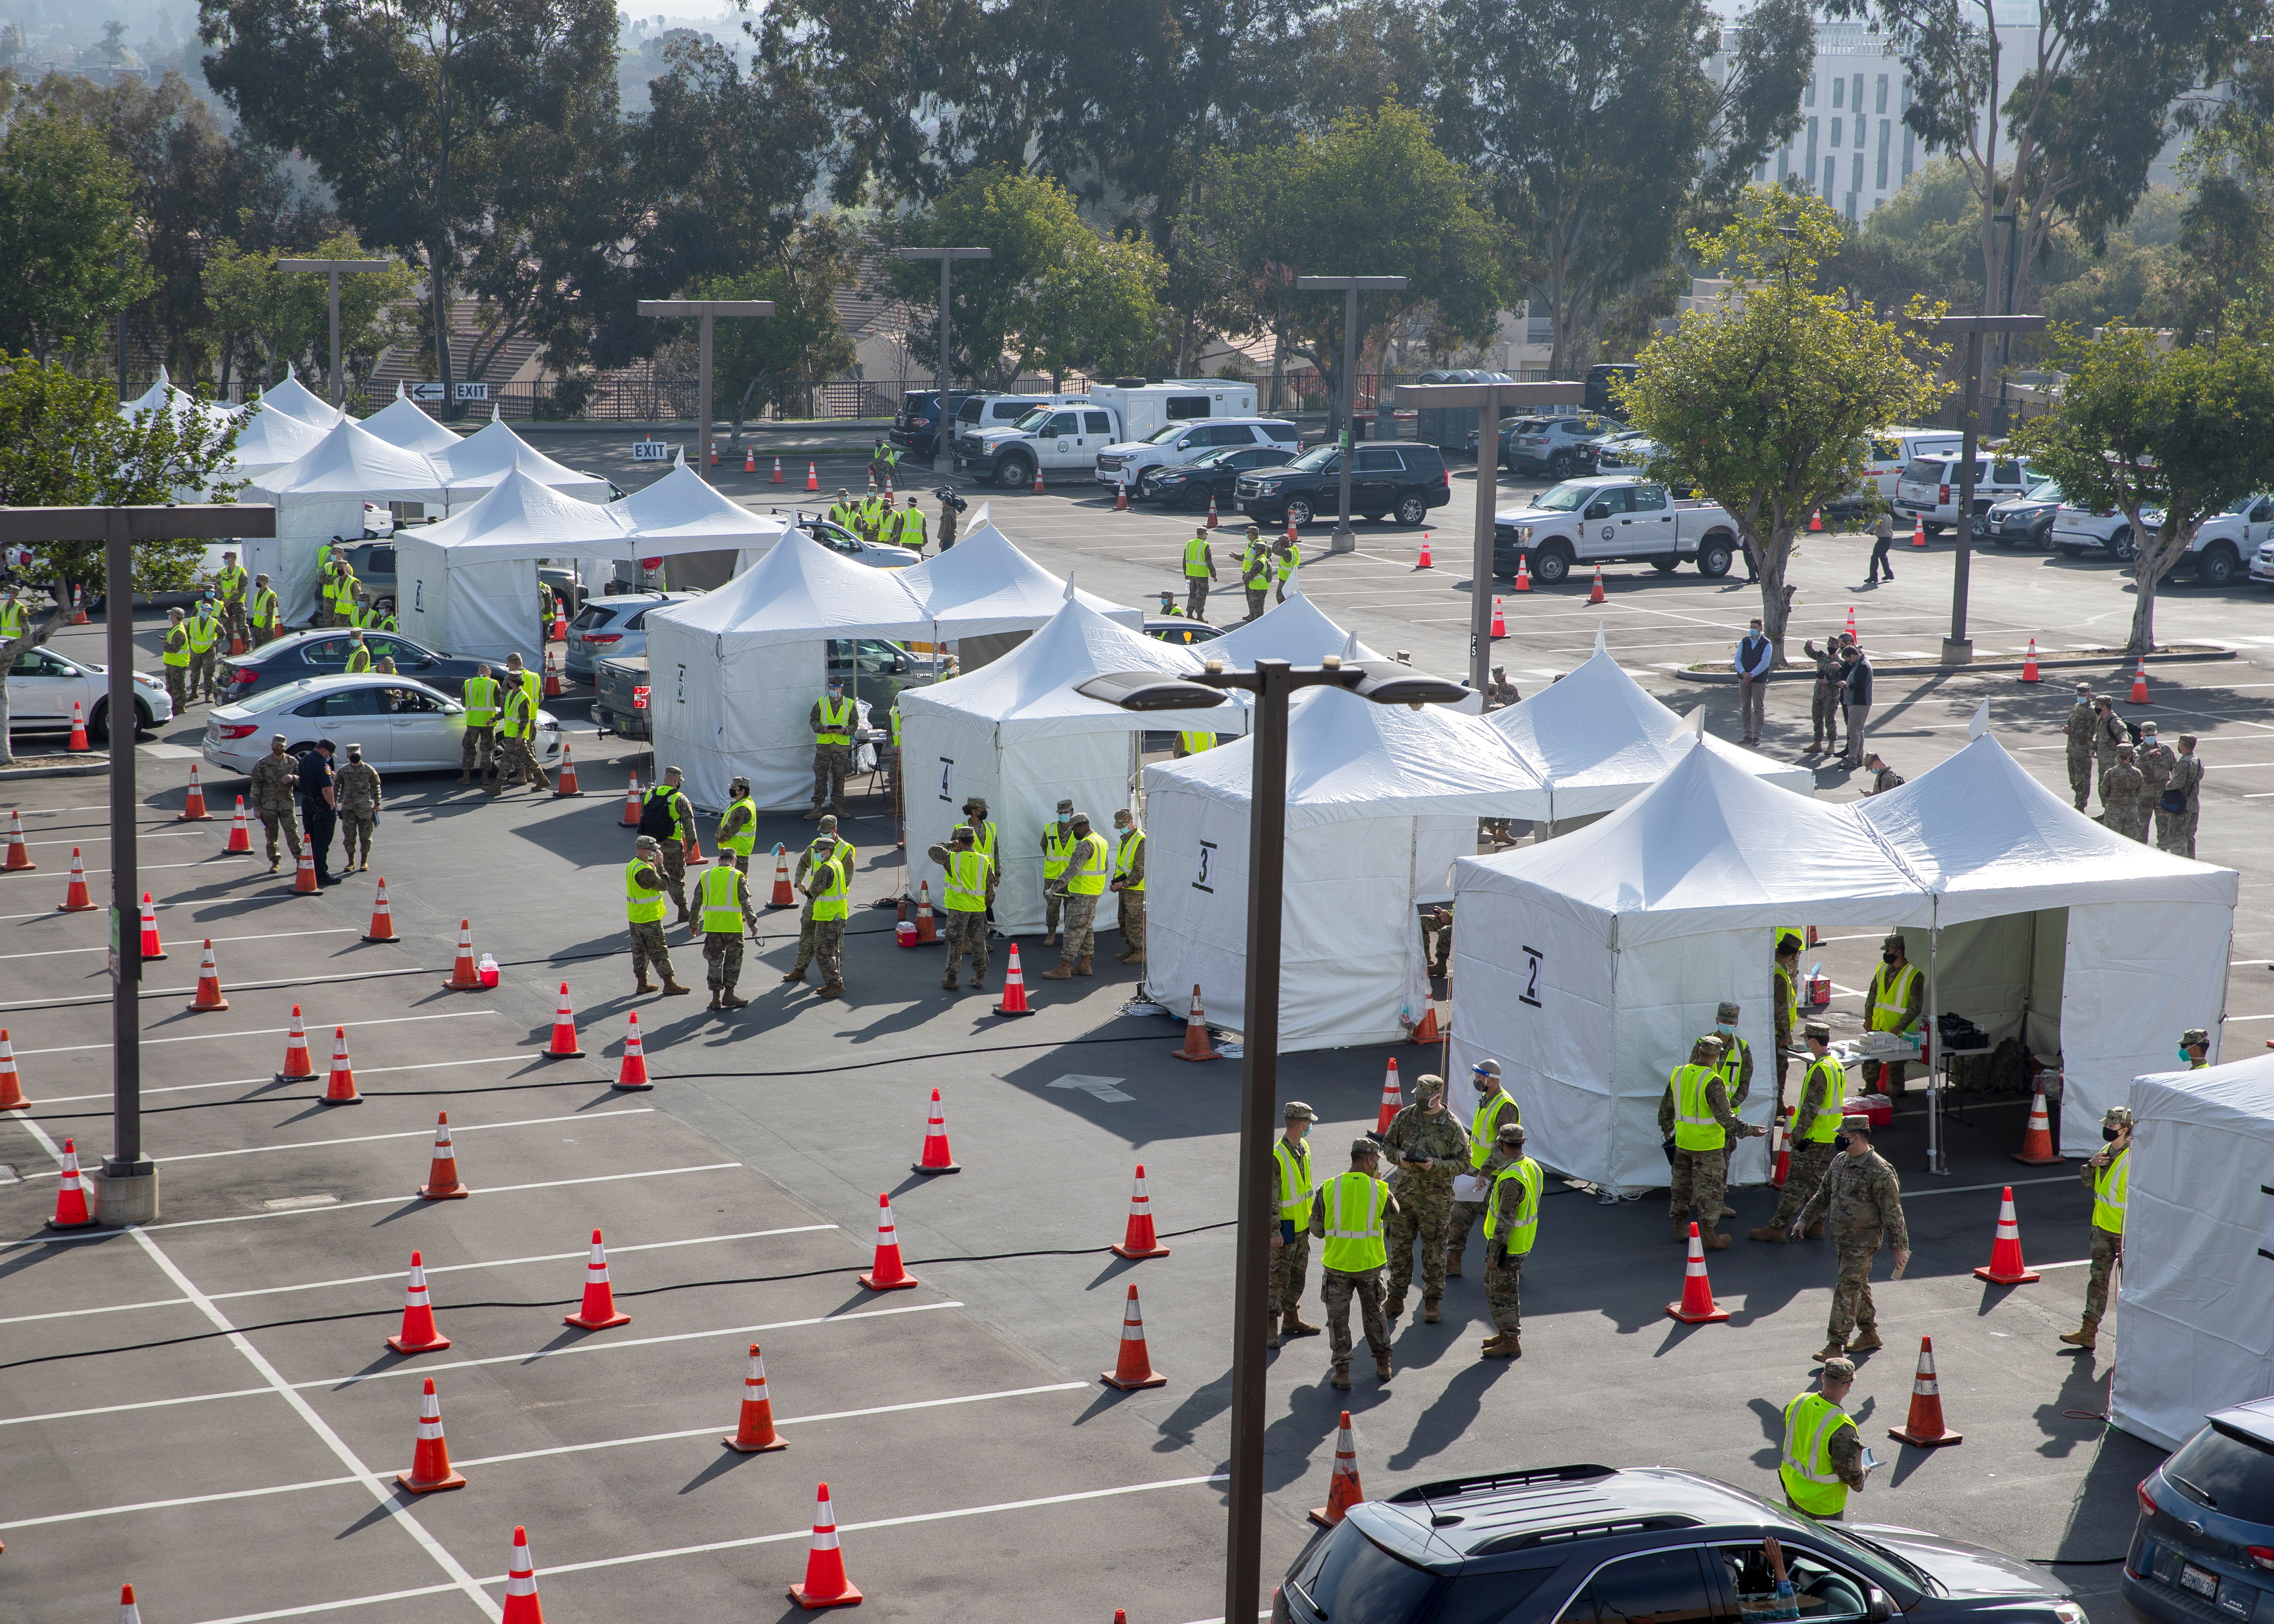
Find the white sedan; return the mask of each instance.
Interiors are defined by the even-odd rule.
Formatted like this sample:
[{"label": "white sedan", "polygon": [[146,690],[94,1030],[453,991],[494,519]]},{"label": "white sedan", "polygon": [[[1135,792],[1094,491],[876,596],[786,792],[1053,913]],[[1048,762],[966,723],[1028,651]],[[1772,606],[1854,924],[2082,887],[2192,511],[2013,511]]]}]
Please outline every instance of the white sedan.
[{"label": "white sedan", "polygon": [[[7,681],[10,732],[64,731],[72,726],[75,701],[93,738],[104,740],[108,734],[109,683],[106,665],[83,663],[45,646],[19,650],[11,667]],[[137,731],[147,731],[173,718],[173,704],[162,680],[139,670],[134,674]]]},{"label": "white sedan", "polygon": [[[296,754],[328,736],[340,747],[335,762],[344,761],[347,744],[361,744],[365,759],[384,771],[456,770],[460,765],[465,712],[461,703],[423,683],[396,674],[320,675],[264,690],[243,703],[222,705],[211,711],[202,745],[203,759],[226,771],[247,775],[277,733],[284,734],[289,750]],[[539,710],[535,745],[537,761],[548,770],[558,762],[563,747],[558,722],[551,713]]]}]

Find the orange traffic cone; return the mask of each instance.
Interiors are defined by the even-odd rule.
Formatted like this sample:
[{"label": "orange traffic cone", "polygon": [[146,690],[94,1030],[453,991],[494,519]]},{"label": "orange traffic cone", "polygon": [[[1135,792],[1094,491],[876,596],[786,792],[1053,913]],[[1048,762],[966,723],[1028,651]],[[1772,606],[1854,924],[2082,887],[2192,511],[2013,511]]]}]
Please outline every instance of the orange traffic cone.
[{"label": "orange traffic cone", "polygon": [[685,866],[691,868],[708,864],[711,861],[704,853],[700,846],[698,833],[690,818],[688,825],[684,861]]},{"label": "orange traffic cone", "polygon": [[471,944],[470,920],[463,920],[452,977],[441,985],[448,990],[480,990],[481,985]]},{"label": "orange traffic cone", "polygon": [[1532,590],[1528,568],[1528,558],[1519,553],[1518,567],[1513,588],[1514,592],[1527,593]]},{"label": "orange traffic cone", "polygon": [[576,797],[582,794],[581,786],[574,763],[569,741],[564,738],[561,761],[559,768],[553,798]]},{"label": "orange traffic cone", "polygon": [[543,1624],[540,1600],[536,1584],[532,1560],[524,1527],[516,1526],[501,1624]]},{"label": "orange traffic cone", "polygon": [[636,1011],[628,1011],[628,1033],[621,1056],[619,1074],[613,1086],[620,1090],[636,1091],[650,1089],[653,1085],[648,1075]]},{"label": "orange traffic cone", "polygon": [[1200,984],[1194,983],[1188,1014],[1185,1041],[1181,1049],[1172,1052],[1174,1057],[1193,1062],[1211,1061],[1224,1057],[1212,1046],[1203,1009]]},{"label": "orange traffic cone", "polygon": [[937,923],[929,898],[928,883],[927,880],[920,883],[920,895],[917,903],[915,919],[916,942],[920,944],[932,944],[939,941]]},{"label": "orange traffic cone", "polygon": [[1376,1134],[1383,1133],[1388,1131],[1398,1111],[1404,1108],[1397,1058],[1393,1056],[1388,1059],[1381,1101],[1378,1108]]},{"label": "orange traffic cone", "polygon": [[436,1324],[420,1252],[413,1250],[407,1281],[404,1312],[398,1335],[386,1339],[388,1346],[405,1356],[446,1350],[452,1345],[449,1339],[440,1335]]},{"label": "orange traffic cone", "polygon": [[777,847],[777,868],[768,904],[769,907],[796,906],[796,898],[792,886],[789,866],[787,861],[786,848]]},{"label": "orange traffic cone", "polygon": [[1115,512],[1127,512],[1129,508],[1126,479],[1117,484],[1114,508]]},{"label": "orange traffic cone", "polygon": [[944,1111],[940,1090],[936,1087],[931,1092],[930,1112],[919,1162],[912,1165],[912,1171],[925,1175],[953,1174],[960,1172],[960,1165],[953,1161],[944,1122]]},{"label": "orange traffic cone", "polygon": [[748,1370],[736,1432],[721,1440],[725,1446],[741,1453],[775,1452],[787,1448],[787,1441],[779,1436],[774,1426],[768,1388],[759,1344],[749,1345]]},{"label": "orange traffic cone", "polygon": [[1790,1156],[1790,1140],[1786,1116],[1773,1116],[1770,1124],[1770,1136],[1773,1161],[1773,1170],[1770,1184],[1780,1191],[1783,1189],[1789,1176]]},{"label": "orange traffic cone", "polygon": [[2041,680],[2034,637],[2030,637],[2029,643],[2022,670],[2019,680],[2025,683],[2037,683]]},{"label": "orange traffic cone", "polygon": [[715,444],[711,451],[709,460],[711,467],[714,469],[719,466],[719,455]]},{"label": "orange traffic cone", "polygon": [[1822,511],[1820,507],[1812,510],[1808,529],[1810,533],[1822,533],[1825,528],[1822,518]]},{"label": "orange traffic cone", "polygon": [[1433,562],[1429,533],[1426,531],[1420,542],[1416,567],[1416,570],[1426,570],[1433,568]]},{"label": "orange traffic cone", "polygon": [[91,624],[84,605],[83,589],[74,584],[72,590],[72,617],[69,624],[74,628]]},{"label": "orange traffic cone", "polygon": [[1204,528],[1212,530],[1221,527],[1215,497],[1211,492]]},{"label": "orange traffic cone", "polygon": [[1977,1277],[1993,1283],[2010,1285],[2036,1282],[2042,1277],[2025,1265],[2019,1235],[2016,1211],[2011,1186],[2004,1186],[2001,1192],[2001,1203],[1994,1233],[1992,1263],[1972,1271]]},{"label": "orange traffic cone", "polygon": [[1287,539],[1291,542],[1299,541],[1299,529],[1291,513],[1286,521],[1284,534]]},{"label": "orange traffic cone", "polygon": [[641,796],[636,771],[629,778],[625,803],[619,821],[621,827],[636,828],[640,822],[641,806]]},{"label": "orange traffic cone", "polygon": [[1503,600],[1496,595],[1494,600],[1494,610],[1489,635],[1492,640],[1504,639],[1508,635],[1504,619]]},{"label": "orange traffic cone", "polygon": [[1847,636],[1852,639],[1856,635],[1856,625],[1854,607],[1851,604],[1847,610],[1845,631]]},{"label": "orange traffic cone", "polygon": [[140,938],[139,957],[145,962],[164,959],[167,956],[162,947],[151,895],[147,891],[143,895],[139,911]]},{"label": "orange traffic cone", "polygon": [[175,821],[214,821],[207,807],[198,772],[197,763],[192,763],[189,769],[190,780],[186,794],[184,809]]},{"label": "orange traffic cone", "polygon": [[2150,697],[2145,672],[2144,657],[2138,658],[2135,675],[2127,703],[2131,704],[2144,705],[2153,703]]},{"label": "orange traffic cone", "polygon": [[280,1083],[314,1081],[318,1074],[313,1067],[305,1031],[301,1006],[296,1003],[292,1008],[283,1065],[274,1076],[274,1081]]},{"label": "orange traffic cone", "polygon": [[1144,1165],[1137,1164],[1130,1211],[1123,1240],[1109,1249],[1126,1259],[1136,1260],[1170,1255],[1170,1249],[1160,1245],[1150,1213]]},{"label": "orange traffic cone", "polygon": [[11,808],[10,816],[11,821],[4,861],[0,861],[0,872],[32,871],[38,867],[30,858],[20,816],[20,810]]},{"label": "orange traffic cone", "polygon": [[818,1485],[817,1507],[804,1582],[788,1588],[788,1597],[802,1608],[809,1611],[860,1605],[864,1596],[848,1579],[841,1553],[829,1487],[825,1482]]},{"label": "orange traffic cone", "polygon": [[584,1054],[577,1034],[568,985],[564,981],[561,985],[555,1017],[549,1042],[545,1053],[546,1057],[582,1057]]},{"label": "orange traffic cone", "polygon": [[416,1495],[464,1487],[468,1479],[451,1468],[434,1380],[430,1377],[425,1379],[412,1466],[409,1473],[396,1475],[395,1481],[401,1488]]},{"label": "orange traffic cone", "polygon": [[1962,1435],[1946,1428],[1930,1335],[1923,1337],[1908,1419],[1903,1426],[1888,1430],[1890,1438],[1924,1448],[1962,1444]]},{"label": "orange traffic cone", "polygon": [[1814,947],[1821,944],[1817,926],[1811,924],[1803,928],[1803,947]]},{"label": "orange traffic cone", "polygon": [[2058,1164],[2063,1160],[2052,1144],[2047,1101],[2043,1087],[2034,1091],[2022,1151],[2011,1154],[2013,1160],[2028,1166],[2045,1166]]},{"label": "orange traffic cone", "polygon": [[551,625],[547,642],[565,644],[567,631],[567,618],[564,613],[557,609]]},{"label": "orange traffic cone", "polygon": [[1928,544],[1924,527],[1923,519],[1916,519],[1914,533],[1910,545],[1916,549],[1924,549]]},{"label": "orange traffic cone", "polygon": [[1592,605],[1598,605],[1606,602],[1602,567],[1599,562],[1595,568],[1590,596],[1588,601]]},{"label": "orange traffic cone", "polygon": [[1424,1015],[1412,1027],[1409,1035],[1409,1041],[1419,1045],[1434,1045],[1442,1042],[1443,1035],[1437,1017],[1434,1001],[1425,1001]]},{"label": "orange traffic cone", "polygon": [[297,860],[295,877],[291,894],[297,896],[315,896],[320,894],[320,884],[311,847],[305,844]]},{"label": "orange traffic cone", "polygon": [[91,1190],[79,1167],[74,1141],[67,1138],[64,1145],[56,1207],[54,1215],[46,1222],[48,1229],[66,1229],[91,1227],[96,1223]]},{"label": "orange traffic cone", "polygon": [[330,1072],[322,1102],[328,1105],[340,1105],[364,1102],[357,1090],[343,1027],[335,1027],[335,1045]]},{"label": "orange traffic cone", "polygon": [[1364,1499],[1356,1462],[1353,1433],[1350,1412],[1342,1411],[1327,1505],[1308,1512],[1309,1521],[1319,1526],[1329,1529],[1344,1520],[1350,1507]]},{"label": "orange traffic cone", "polygon": [[809,460],[808,475],[804,488],[809,492],[817,492],[821,489],[817,476],[817,464]]},{"label": "orange traffic cone", "polygon": [[362,939],[368,943],[385,943],[397,940],[391,921],[391,910],[385,876],[380,876],[377,882],[370,923]]},{"label": "orange traffic cone", "polygon": [[564,1317],[564,1324],[589,1330],[597,1330],[628,1324],[631,1317],[618,1311],[614,1305],[601,1230],[593,1229],[582,1305],[577,1313]]},{"label": "orange traffic cone", "polygon": [[0,1110],[28,1109],[33,1103],[23,1092],[19,1071],[13,1054],[8,1029],[0,1026]]},{"label": "orange traffic cone", "polygon": [[58,906],[58,911],[72,912],[93,911],[95,906],[91,898],[79,848],[74,846],[65,901]]},{"label": "orange traffic cone", "polygon": [[87,753],[91,748],[79,703],[74,701],[72,724],[67,744],[67,751],[73,753]]},{"label": "orange traffic cone", "polygon": [[1690,1227],[1687,1259],[1682,1299],[1667,1306],[1668,1315],[1685,1324],[1723,1322],[1730,1318],[1728,1312],[1719,1308],[1712,1294],[1698,1225],[1693,1222]]},{"label": "orange traffic cone", "polygon": [[129,1583],[123,1583],[121,1590],[121,1609],[120,1624],[142,1624],[132,1585]]},{"label": "orange traffic cone", "polygon": [[1107,1385],[1124,1392],[1163,1387],[1168,1379],[1152,1369],[1142,1325],[1137,1287],[1133,1282],[1128,1289],[1116,1370],[1101,1374],[1101,1380]]},{"label": "orange traffic cone", "polygon": [[428,1182],[417,1192],[421,1199],[430,1200],[466,1199],[473,1192],[460,1179],[446,1111],[439,1112]]},{"label": "orange traffic cone", "polygon": [[198,981],[192,1002],[185,1007],[189,1012],[209,1012],[227,1010],[230,1006],[219,983],[216,960],[211,939],[207,937]]},{"label": "orange traffic cone", "polygon": [[1035,475],[1033,486],[1033,494],[1044,494],[1044,481],[1039,464],[1035,470]]},{"label": "orange traffic cone", "polygon": [[1005,1018],[1030,1016],[1035,1012],[1028,1004],[1018,945],[1013,941],[1010,945],[1009,957],[1004,983],[1002,1002],[993,1006],[993,1013]]},{"label": "orange traffic cone", "polygon": [[862,1286],[873,1290],[912,1289],[920,1283],[915,1277],[907,1273],[903,1266],[888,1194],[880,1193],[877,1237],[871,1272],[858,1276]]},{"label": "orange traffic cone", "polygon": [[[564,691],[559,670],[552,664],[548,656],[545,667],[541,693],[543,697],[561,697]],[[564,739],[564,755],[567,749],[567,742]]]},{"label": "orange traffic cone", "polygon": [[755,474],[757,470],[755,456],[755,447],[746,447],[746,458],[743,472]]},{"label": "orange traffic cone", "polygon": [[224,848],[224,854],[250,854],[252,849],[246,816],[244,798],[241,794],[237,797],[236,813]]},{"label": "orange traffic cone", "polygon": [[777,456],[774,460],[773,470],[770,482],[776,485],[786,483],[780,458]]}]

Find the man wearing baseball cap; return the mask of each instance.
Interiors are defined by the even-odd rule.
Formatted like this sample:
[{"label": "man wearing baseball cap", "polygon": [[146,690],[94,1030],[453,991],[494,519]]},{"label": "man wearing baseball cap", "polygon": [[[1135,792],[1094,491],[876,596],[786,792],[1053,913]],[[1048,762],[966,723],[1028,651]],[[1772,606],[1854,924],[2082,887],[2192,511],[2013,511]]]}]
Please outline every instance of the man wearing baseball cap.
[{"label": "man wearing baseball cap", "polygon": [[1397,1207],[1397,1199],[1377,1176],[1380,1146],[1363,1135],[1351,1141],[1349,1170],[1325,1182],[1319,1189],[1309,1225],[1311,1233],[1321,1239],[1322,1300],[1327,1309],[1332,1387],[1340,1392],[1351,1389],[1349,1369],[1353,1350],[1349,1307],[1353,1297],[1359,1302],[1363,1329],[1374,1359],[1377,1379],[1385,1385],[1393,1377],[1392,1351],[1382,1298],[1388,1218]]},{"label": "man wearing baseball cap", "polygon": [[1267,1307],[1272,1318],[1267,1345],[1276,1349],[1286,1339],[1319,1335],[1320,1327],[1301,1321],[1299,1310],[1307,1273],[1311,1216],[1314,1186],[1309,1152],[1305,1139],[1318,1114],[1307,1103],[1291,1100],[1284,1106],[1283,1135],[1272,1146],[1276,1172],[1269,1189],[1271,1209],[1269,1216],[1272,1266]]},{"label": "man wearing baseball cap", "polygon": [[1848,1492],[1863,1491],[1866,1477],[1859,1432],[1841,1406],[1852,1387],[1856,1373],[1855,1364],[1841,1356],[1823,1361],[1817,1391],[1798,1394],[1784,1409],[1784,1432],[1781,1447],[1780,1477],[1789,1507],[1818,1521],[1838,1520],[1842,1515]]}]

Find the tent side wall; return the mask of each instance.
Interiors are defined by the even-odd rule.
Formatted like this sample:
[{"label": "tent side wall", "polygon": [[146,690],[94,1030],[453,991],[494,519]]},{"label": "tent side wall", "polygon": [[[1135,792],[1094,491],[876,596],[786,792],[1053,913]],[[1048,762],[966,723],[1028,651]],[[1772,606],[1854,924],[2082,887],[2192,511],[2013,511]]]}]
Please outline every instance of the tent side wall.
[{"label": "tent side wall", "polygon": [[240,500],[273,503],[276,509],[276,536],[244,542],[245,566],[251,575],[267,574],[288,626],[305,623],[316,605],[316,548],[337,534],[351,544],[362,537],[365,500],[358,494],[273,494],[256,486],[245,491]]},{"label": "tent side wall", "polygon": [[814,750],[808,713],[823,691],[824,643],[789,643],[720,649],[719,636],[674,624],[654,613],[648,622],[651,725],[657,768],[681,766],[686,792],[697,807],[714,811],[727,805],[728,783],[737,774],[750,778],[753,797],[762,812],[802,810],[811,805]]},{"label": "tent side wall", "polygon": [[[999,787],[999,763],[993,721],[927,700],[920,690],[905,690],[900,698],[904,805],[907,831],[906,884],[911,895],[927,883],[936,910],[945,897],[944,873],[927,855],[930,846],[946,843],[950,831],[964,820],[960,808],[973,795],[985,800],[998,831],[999,861],[1005,855],[1014,825]],[[1010,923],[1007,890],[998,889],[997,927],[1007,932],[1040,924],[1039,904],[1034,911],[1034,925]]]},{"label": "tent side wall", "polygon": [[[1130,805],[1131,732],[1120,727],[1081,733],[1022,735],[1015,720],[997,724],[996,794],[990,806],[998,827],[1002,874],[998,899],[998,926],[1007,932],[1041,930],[1045,920],[1041,842],[1045,825],[1055,818],[1057,801],[1070,797],[1112,851],[1114,809]],[[1100,933],[1118,923],[1118,901],[1110,891],[1100,900],[1095,927]],[[1148,863],[1148,896],[1153,884]],[[1038,954],[1036,967],[1048,968]]]},{"label": "tent side wall", "polygon": [[2233,930],[2233,908],[2225,903],[2072,905],[2068,917],[2060,1032],[2064,1093],[2060,1132],[2065,1154],[2090,1155],[2100,1148],[2099,1124],[2107,1108],[2127,1101],[2132,1079],[2172,1065],[2180,1033],[2202,1026],[2211,1034],[2210,1060],[2218,1064]]},{"label": "tent side wall", "polygon": [[397,540],[397,614],[406,636],[459,658],[482,658],[500,665],[508,654],[518,652],[533,670],[545,644],[538,611],[536,561],[532,559],[505,559],[476,564],[459,564],[444,550],[408,533]]}]

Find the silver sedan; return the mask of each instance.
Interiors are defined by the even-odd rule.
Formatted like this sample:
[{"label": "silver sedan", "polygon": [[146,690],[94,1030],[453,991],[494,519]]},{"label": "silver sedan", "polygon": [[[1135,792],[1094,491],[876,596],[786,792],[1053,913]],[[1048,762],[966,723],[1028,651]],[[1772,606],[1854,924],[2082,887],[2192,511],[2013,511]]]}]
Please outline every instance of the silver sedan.
[{"label": "silver sedan", "polygon": [[[398,675],[365,673],[310,677],[263,691],[245,701],[211,710],[201,748],[204,759],[221,770],[245,775],[269,748],[271,737],[281,733],[294,754],[328,736],[341,747],[358,742],[367,761],[385,771],[457,770],[465,724],[463,705],[431,686]],[[538,763],[549,770],[561,756],[562,741],[556,718],[540,709],[534,747]]]}]

